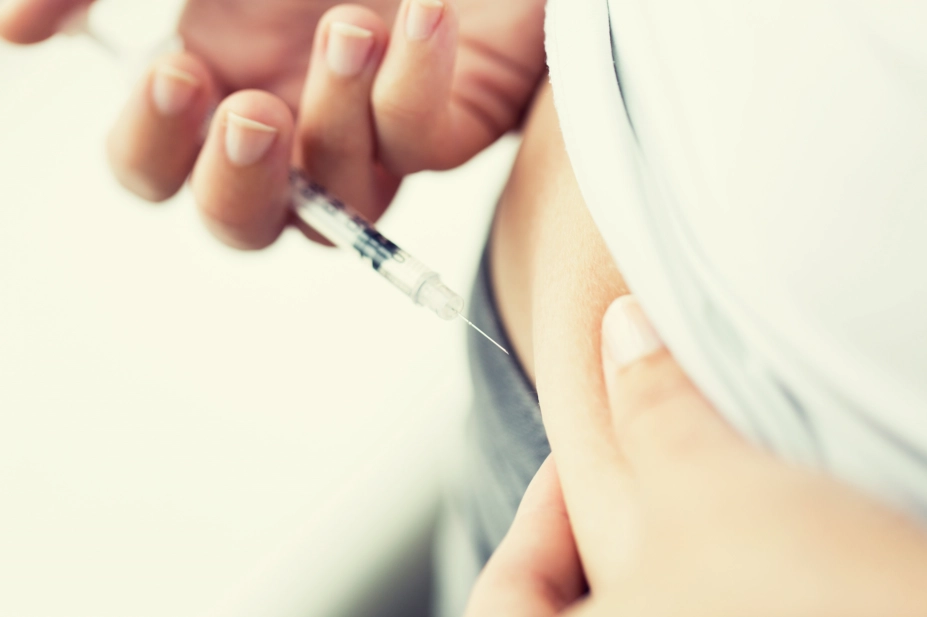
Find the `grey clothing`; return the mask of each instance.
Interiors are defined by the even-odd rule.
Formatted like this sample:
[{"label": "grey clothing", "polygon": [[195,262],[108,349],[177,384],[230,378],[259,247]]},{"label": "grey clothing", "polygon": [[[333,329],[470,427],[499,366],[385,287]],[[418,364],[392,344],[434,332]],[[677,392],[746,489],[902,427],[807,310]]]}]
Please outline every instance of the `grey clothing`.
[{"label": "grey clothing", "polygon": [[[438,544],[438,614],[444,617],[458,617],[462,611],[473,580],[508,530],[525,490],[550,451],[542,421],[536,391],[515,356],[505,355],[476,332],[471,330],[468,345],[473,391],[473,402],[468,419],[462,465],[447,501]],[[490,255],[487,249],[481,261],[469,305],[469,319],[509,351],[514,353],[499,316],[493,293],[489,267]]]}]

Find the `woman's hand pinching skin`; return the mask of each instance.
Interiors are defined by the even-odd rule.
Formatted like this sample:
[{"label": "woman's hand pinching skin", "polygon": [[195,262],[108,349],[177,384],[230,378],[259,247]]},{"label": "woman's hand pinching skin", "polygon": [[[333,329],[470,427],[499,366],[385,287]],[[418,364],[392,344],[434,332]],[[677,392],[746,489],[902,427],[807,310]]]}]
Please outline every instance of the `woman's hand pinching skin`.
[{"label": "woman's hand pinching skin", "polygon": [[[927,616],[927,533],[912,521],[824,475],[786,464],[744,442],[711,408],[665,350],[634,299],[628,296],[611,305],[604,322],[604,367],[613,429],[609,447],[590,454],[601,463],[597,477],[587,479],[596,491],[575,490],[548,460],[529,488],[511,530],[487,566],[472,595],[468,617],[488,615],[525,616],[724,617]],[[553,450],[558,465],[576,453]]]},{"label": "woman's hand pinching skin", "polygon": [[[315,180],[373,220],[388,206],[403,175],[425,169],[445,169],[460,165],[518,123],[543,71],[543,0],[502,3],[484,0],[371,0],[343,6],[331,0],[188,0],[178,28],[186,51],[159,58],[144,77],[115,124],[108,144],[111,164],[118,179],[133,192],[153,202],[170,198],[192,173],[193,191],[206,224],[226,243],[249,250],[271,244],[289,220],[287,175],[290,165],[301,166]],[[89,0],[8,0],[0,12],[0,36],[18,43],[34,43],[53,35],[67,16],[90,5]],[[201,128],[218,104],[204,144]]]}]

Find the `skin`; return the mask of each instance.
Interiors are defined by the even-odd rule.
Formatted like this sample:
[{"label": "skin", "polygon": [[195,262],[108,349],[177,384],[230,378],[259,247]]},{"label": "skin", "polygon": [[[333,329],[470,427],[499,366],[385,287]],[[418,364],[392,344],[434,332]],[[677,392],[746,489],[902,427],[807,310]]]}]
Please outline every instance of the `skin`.
[{"label": "skin", "polygon": [[[582,201],[561,141],[549,87],[535,88],[543,71],[542,2],[504,3],[470,0],[448,5],[434,34],[425,41],[408,40],[401,25],[409,4],[382,0],[339,7],[330,2],[266,0],[258,11],[245,0],[190,0],[179,26],[188,50],[157,61],[195,76],[197,93],[183,113],[166,118],[151,105],[152,73],[145,77],[115,125],[110,141],[110,159],[117,177],[131,190],[156,201],[170,197],[189,176],[205,223],[222,241],[247,250],[271,244],[287,222],[286,171],[293,163],[373,219],[384,211],[404,174],[423,169],[446,169],[467,160],[503,132],[519,125],[529,104],[524,144],[500,205],[492,238],[492,275],[500,310],[518,356],[536,383],[557,466],[547,465],[530,492],[509,538],[491,564],[475,596],[473,614],[555,614],[572,605],[589,585],[593,597],[580,611],[653,615],[759,615],[813,615],[898,614],[923,606],[910,585],[912,571],[923,581],[923,537],[908,521],[823,478],[797,471],[741,444],[705,404],[664,351],[636,368],[617,370],[602,361],[600,323],[612,299],[628,292]],[[20,43],[49,37],[65,12],[81,4],[72,0],[14,0],[0,12],[0,35]],[[331,24],[338,21],[370,30],[375,42],[363,71],[350,79],[331,73],[325,61]],[[245,168],[232,166],[223,146],[230,111],[275,129],[273,145],[261,160]],[[221,100],[204,144],[198,129],[211,108]],[[823,581],[820,594],[808,592],[807,580]]]},{"label": "skin", "polygon": [[[748,445],[714,412],[663,347],[620,366],[606,344],[602,354],[609,401],[605,410],[611,421],[611,444],[597,454],[605,460],[594,479],[601,491],[571,502],[566,481],[557,472],[569,454],[555,452],[557,467],[549,459],[530,486],[512,528],[485,569],[473,593],[467,616],[496,615],[546,617],[556,616],[698,617],[913,616],[927,614],[927,537],[916,523],[822,474],[786,464]],[[605,513],[609,527],[580,524],[593,510]],[[625,301],[641,317],[640,306]]]},{"label": "skin", "polygon": [[[545,83],[540,88],[525,123],[523,143],[497,210],[491,238],[492,272],[494,292],[507,333],[527,374],[537,382],[537,372],[554,373],[568,368],[560,365],[575,361],[582,365],[577,372],[598,367],[597,335],[590,338],[610,300],[627,292],[624,282],[586,208],[572,172],[560,132],[550,86]],[[577,357],[559,359],[560,348],[573,349]],[[568,314],[569,318],[561,322],[556,313]],[[552,366],[546,372],[539,364]]]},{"label": "skin", "polygon": [[[535,379],[548,438],[556,457],[568,503],[586,503],[601,492],[601,485],[596,481],[612,450],[609,414],[605,413],[607,396],[602,376],[599,331],[602,318],[612,299],[628,293],[622,278],[583,201],[563,144],[549,86],[541,87],[524,128],[524,142],[498,210],[492,238],[492,271],[497,302],[512,343],[528,374]],[[577,529],[582,554],[594,560],[601,555],[593,550],[600,534],[611,528],[606,512],[589,511],[574,520],[574,524],[589,529]]]},{"label": "skin", "polygon": [[[109,159],[117,179],[130,190],[152,201],[163,201],[177,192],[189,176],[204,221],[220,240],[241,249],[258,249],[271,244],[289,221],[286,175],[289,164],[301,166],[312,178],[372,220],[378,218],[391,201],[403,176],[424,169],[448,169],[464,162],[518,124],[544,70],[543,0],[499,4],[493,0],[448,0],[435,32],[425,40],[410,40],[404,28],[410,1],[372,0],[350,5],[325,0],[188,0],[178,27],[187,51],[160,58],[140,84],[117,120],[109,140]],[[69,14],[89,4],[84,0],[10,0],[0,8],[0,36],[17,43],[34,43],[51,36]],[[270,153],[246,170],[233,166],[221,150],[230,112],[264,123],[278,132]],[[334,21],[370,31],[375,42],[360,76],[345,77],[334,73],[326,65],[327,42]],[[182,70],[197,81],[195,98],[179,115],[161,116],[152,102],[152,80],[159,66]],[[214,105],[218,105],[206,143],[201,145],[200,128]]]}]

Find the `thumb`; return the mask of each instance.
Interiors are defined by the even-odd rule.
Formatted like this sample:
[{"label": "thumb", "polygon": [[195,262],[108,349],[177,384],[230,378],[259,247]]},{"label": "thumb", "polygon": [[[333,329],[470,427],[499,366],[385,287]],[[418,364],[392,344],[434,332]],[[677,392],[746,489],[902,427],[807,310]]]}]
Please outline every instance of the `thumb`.
[{"label": "thumb", "polygon": [[620,297],[608,309],[603,320],[603,364],[614,429],[623,455],[635,472],[641,473],[650,465],[678,464],[704,452],[714,451],[721,447],[740,444],[741,440],[706,401],[665,348],[658,334],[646,317],[635,296]]},{"label": "thumb", "polygon": [[509,617],[552,617],[577,600],[585,591],[585,580],[562,495],[558,476],[552,458],[547,458],[528,488],[511,528],[483,571],[472,592],[466,617],[481,617],[485,615],[505,615]]}]

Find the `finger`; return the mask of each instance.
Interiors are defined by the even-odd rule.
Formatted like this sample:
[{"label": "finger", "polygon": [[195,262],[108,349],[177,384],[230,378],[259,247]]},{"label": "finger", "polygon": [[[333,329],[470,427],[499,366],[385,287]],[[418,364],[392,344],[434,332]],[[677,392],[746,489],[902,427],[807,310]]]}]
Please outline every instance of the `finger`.
[{"label": "finger", "polygon": [[193,173],[192,186],[200,212],[207,226],[219,239],[233,247],[244,249],[259,249],[271,244],[284,228],[289,210],[289,190],[288,175],[294,130],[292,112],[282,100],[268,93],[259,91],[242,91],[229,97],[217,109],[208,136]]},{"label": "finger", "polygon": [[[471,124],[468,131],[450,125],[452,121],[461,122],[460,107],[454,106],[452,115],[449,101],[457,52],[458,22],[455,6],[442,0],[408,0],[401,6],[394,28],[392,40],[374,89],[373,100],[381,159],[388,168],[401,175],[427,168],[448,168],[456,165],[460,149],[475,150],[477,143],[488,144],[492,138],[486,124]],[[452,137],[463,139],[464,143],[453,141]],[[438,143],[446,135],[448,139]],[[460,134],[448,135],[452,131]]]},{"label": "finger", "polygon": [[65,29],[74,22],[82,22],[86,17],[86,13],[91,3],[90,0],[6,0],[0,4],[0,37],[14,43],[23,44],[30,44],[42,41]]},{"label": "finger", "polygon": [[[540,36],[542,24],[535,22],[543,12],[532,10],[533,3],[524,3],[525,9],[512,9],[521,16],[509,27],[498,19],[470,25],[469,31],[479,31],[479,38],[459,38],[459,18],[468,17],[458,13],[453,0],[405,0],[399,11],[389,49],[374,89],[374,104],[381,158],[394,173],[404,174],[426,169],[448,169],[463,163],[517,124],[526,102],[536,87],[543,64],[543,46]],[[508,43],[514,36],[521,42],[513,48]]]},{"label": "finger", "polygon": [[155,64],[133,93],[113,127],[108,140],[108,157],[115,176],[129,190],[150,201],[161,201],[170,197],[180,189],[192,169],[201,145],[203,126],[214,104],[216,92],[210,73],[200,60],[186,52],[165,56]]},{"label": "finger", "polygon": [[625,296],[615,301],[608,309],[603,320],[603,363],[614,428],[622,454],[635,475],[657,466],[686,464],[695,457],[740,444],[740,440],[698,391],[668,352],[634,296]]},{"label": "finger", "polygon": [[397,179],[386,174],[374,164],[376,150],[370,99],[373,82],[388,40],[388,29],[379,16],[371,10],[358,6],[344,5],[333,8],[324,15],[317,30],[309,73],[300,106],[298,133],[299,144],[298,153],[299,162],[310,177],[370,219],[375,221],[390,202],[398,185]]},{"label": "finger", "polygon": [[553,460],[549,458],[540,469],[526,492],[511,528],[482,573],[473,591],[466,616],[473,617],[486,615],[529,616],[543,617],[555,615],[574,602],[585,592],[585,581],[576,548]]}]

